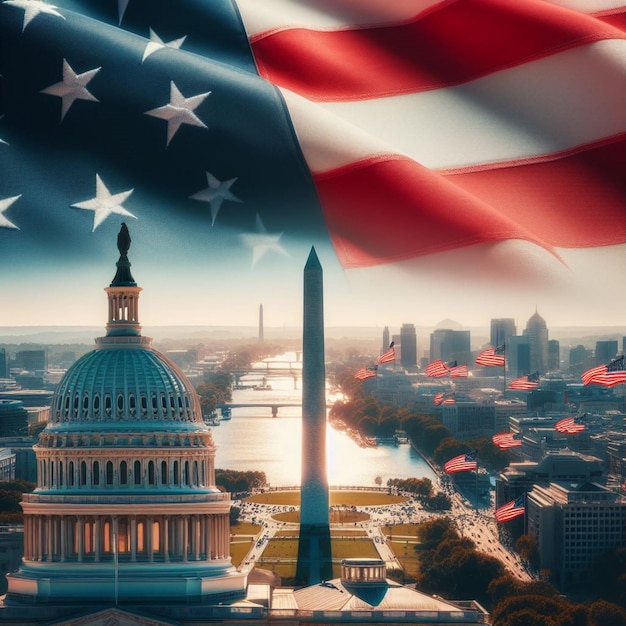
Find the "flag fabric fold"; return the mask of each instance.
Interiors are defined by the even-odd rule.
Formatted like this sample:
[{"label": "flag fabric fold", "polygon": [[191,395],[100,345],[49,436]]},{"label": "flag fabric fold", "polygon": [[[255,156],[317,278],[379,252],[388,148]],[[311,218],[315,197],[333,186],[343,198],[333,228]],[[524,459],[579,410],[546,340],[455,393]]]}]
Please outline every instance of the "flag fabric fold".
[{"label": "flag fabric fold", "polygon": [[356,380],[360,380],[360,381],[369,379],[377,376],[377,366],[371,366],[369,367],[365,367],[361,368],[355,373],[354,378]]},{"label": "flag fabric fold", "polygon": [[432,377],[441,377],[448,376],[449,372],[448,366],[440,359],[428,363],[425,369],[427,376]]},{"label": "flag fabric fold", "polygon": [[394,344],[396,343],[392,341],[388,349],[384,353],[379,356],[378,360],[378,364],[390,363],[395,361],[395,349]]},{"label": "flag fabric fold", "polygon": [[514,390],[532,390],[537,388],[540,386],[540,382],[539,373],[538,372],[514,379],[508,384],[508,388]]},{"label": "flag fabric fold", "polygon": [[468,453],[459,455],[451,459],[444,464],[444,471],[449,474],[465,471],[477,470],[477,451],[473,451]]},{"label": "flag fabric fold", "polygon": [[565,434],[577,434],[582,432],[587,428],[583,422],[585,416],[576,416],[561,419],[556,423],[554,427],[556,431]]},{"label": "flag fabric fold", "polygon": [[455,397],[455,393],[451,391],[447,392],[439,392],[433,397],[433,401],[435,406],[455,404],[456,402]]},{"label": "flag fabric fold", "polygon": [[499,523],[503,523],[509,521],[525,514],[525,494],[524,494],[496,509],[495,514],[496,521]]},{"label": "flag fabric fold", "polygon": [[500,432],[502,433],[497,433],[492,436],[492,440],[494,444],[498,447],[502,449],[508,449],[512,448],[521,447],[522,443],[520,433],[506,432]]},{"label": "flag fabric fold", "polygon": [[452,362],[447,365],[449,372],[450,378],[466,378],[469,376],[469,372],[467,364],[458,365],[456,361]]},{"label": "flag fabric fold", "polygon": [[[311,239],[330,241],[342,268],[360,268],[435,259],[434,266],[446,269],[450,278],[466,267],[476,277],[497,271],[493,256],[509,261],[503,275],[525,263],[532,278],[541,281],[548,267],[565,268],[563,254],[609,249],[626,258],[623,173],[626,163],[626,109],[623,105],[625,35],[623,3],[593,14],[568,3],[494,0],[414,0],[374,3],[363,0],[332,6],[325,0],[229,0],[158,2],[151,0],[58,0],[53,5],[38,1],[6,0],[0,3],[0,172],[0,251],[23,273],[59,260],[95,264],[123,215],[148,239],[152,258],[164,266],[180,255],[188,267],[219,258],[234,263],[248,247],[253,265]],[[511,246],[522,246],[526,255],[510,255]]]},{"label": "flag fabric fold", "polygon": [[478,365],[491,367],[492,366],[505,366],[505,345],[501,345],[484,350],[476,357],[475,362]]},{"label": "flag fabric fold", "polygon": [[598,366],[585,371],[581,376],[582,380],[585,385],[594,384],[610,387],[626,383],[626,367],[624,354],[607,364]]}]

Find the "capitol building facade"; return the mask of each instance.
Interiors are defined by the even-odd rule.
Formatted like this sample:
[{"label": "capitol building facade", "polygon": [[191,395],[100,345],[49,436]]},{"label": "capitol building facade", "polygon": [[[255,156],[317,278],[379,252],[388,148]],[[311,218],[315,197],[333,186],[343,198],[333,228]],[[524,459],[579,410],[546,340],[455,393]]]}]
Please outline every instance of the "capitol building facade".
[{"label": "capitol building facade", "polygon": [[24,525],[24,560],[18,571],[8,576],[8,591],[5,603],[58,604],[114,601],[124,603],[211,603],[245,596],[245,575],[236,570],[230,562],[230,494],[219,491],[215,484],[215,448],[209,428],[204,424],[197,394],[177,365],[151,347],[151,338],[142,336],[139,321],[139,288],[133,279],[127,255],[130,239],[124,225],[117,240],[120,255],[115,276],[108,289],[108,320],[105,337],[97,338],[95,348],[76,362],[64,376],[53,397],[50,419],[35,448],[38,472],[37,490],[23,497]]}]

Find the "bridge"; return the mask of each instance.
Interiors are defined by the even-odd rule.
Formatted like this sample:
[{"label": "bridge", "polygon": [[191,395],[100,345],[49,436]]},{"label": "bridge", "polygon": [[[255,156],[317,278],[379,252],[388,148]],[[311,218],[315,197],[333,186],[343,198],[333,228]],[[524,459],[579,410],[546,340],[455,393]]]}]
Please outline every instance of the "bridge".
[{"label": "bridge", "polygon": [[[302,407],[301,403],[264,403],[258,402],[260,403],[222,403],[216,405],[216,409],[219,409],[222,415],[230,415],[230,410],[237,408],[270,408],[271,410],[272,417],[277,417],[279,408],[291,407],[290,408],[296,407],[300,408]],[[331,408],[332,405],[328,404],[327,403],[326,408]]]}]

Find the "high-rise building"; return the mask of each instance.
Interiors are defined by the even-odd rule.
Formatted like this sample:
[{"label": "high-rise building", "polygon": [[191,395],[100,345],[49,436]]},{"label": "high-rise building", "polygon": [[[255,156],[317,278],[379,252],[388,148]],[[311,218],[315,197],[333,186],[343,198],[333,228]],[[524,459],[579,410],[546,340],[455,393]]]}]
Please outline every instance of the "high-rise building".
[{"label": "high-rise building", "polygon": [[388,326],[385,326],[383,331],[382,338],[381,354],[385,352],[389,347],[390,343],[390,334]]},{"label": "high-rise building", "polygon": [[608,363],[615,358],[618,352],[618,340],[600,340],[596,341],[595,352],[595,365],[600,365]]},{"label": "high-rise building", "polygon": [[491,320],[490,344],[493,346],[507,345],[509,337],[516,335],[516,326],[514,318],[496,318]]},{"label": "high-rise building", "polygon": [[430,361],[440,359],[446,362],[456,361],[460,364],[467,364],[471,362],[470,335],[470,330],[435,329],[431,334],[430,339]]},{"label": "high-rise building", "polygon": [[560,364],[560,344],[558,340],[548,340],[548,371],[554,372],[561,369]]},{"label": "high-rise building", "polygon": [[45,349],[35,349],[31,350],[23,350],[16,352],[14,363],[14,368],[26,370],[30,372],[43,371],[47,370],[47,353]]},{"label": "high-rise building", "polygon": [[543,373],[547,371],[548,367],[548,329],[545,321],[536,311],[529,319],[522,335],[528,339],[530,347],[530,373],[538,372]]},{"label": "high-rise building", "polygon": [[575,375],[579,375],[586,370],[593,366],[593,359],[591,350],[582,345],[579,345],[569,350],[569,373]]},{"label": "high-rise building", "polygon": [[401,366],[407,368],[415,368],[417,364],[417,343],[416,330],[414,325],[409,323],[404,323],[401,328],[400,333],[401,356],[400,357]]},{"label": "high-rise building", "polygon": [[95,348],[79,359],[67,372],[53,395],[50,420],[34,448],[38,462],[37,490],[23,496],[24,530],[24,556],[19,570],[8,576],[7,603],[34,606],[61,604],[84,611],[86,606],[119,602],[156,605],[205,603],[244,597],[246,577],[231,564],[229,528],[230,494],[219,491],[215,484],[215,448],[209,427],[203,421],[198,395],[178,366],[151,347],[151,339],[141,335],[138,310],[140,288],[132,277],[127,254],[131,239],[124,224],[118,238],[119,259],[114,279],[107,288],[108,318],[105,336],[96,340]]},{"label": "high-rise building", "polygon": [[0,379],[4,379],[9,377],[8,357],[7,356],[6,349],[0,347]]},{"label": "high-rise building", "polygon": [[507,339],[506,351],[507,372],[510,378],[515,378],[521,376],[527,375],[531,373],[531,346],[528,337],[522,336],[512,336]]}]

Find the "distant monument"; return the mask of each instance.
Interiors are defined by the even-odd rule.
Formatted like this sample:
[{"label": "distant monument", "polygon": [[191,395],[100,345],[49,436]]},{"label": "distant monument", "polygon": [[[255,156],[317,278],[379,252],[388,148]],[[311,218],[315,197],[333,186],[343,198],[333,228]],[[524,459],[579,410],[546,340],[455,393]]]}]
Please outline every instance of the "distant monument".
[{"label": "distant monument", "polygon": [[259,309],[259,321],[258,342],[263,344],[264,340],[264,334],[263,313],[263,306],[264,305],[260,304]]},{"label": "distant monument", "polygon": [[329,494],[326,464],[326,416],[323,293],[323,271],[314,248],[312,248],[304,269],[302,380],[302,449],[300,528],[296,580],[298,585],[316,584],[332,578],[332,565],[329,517]]}]

